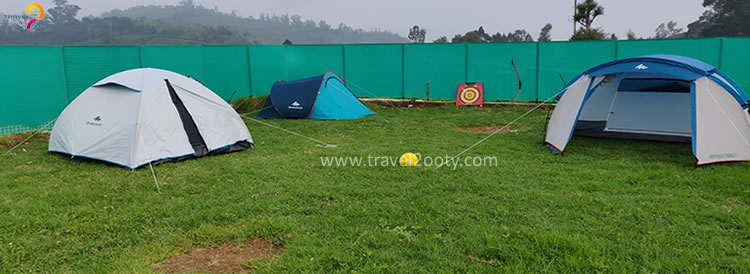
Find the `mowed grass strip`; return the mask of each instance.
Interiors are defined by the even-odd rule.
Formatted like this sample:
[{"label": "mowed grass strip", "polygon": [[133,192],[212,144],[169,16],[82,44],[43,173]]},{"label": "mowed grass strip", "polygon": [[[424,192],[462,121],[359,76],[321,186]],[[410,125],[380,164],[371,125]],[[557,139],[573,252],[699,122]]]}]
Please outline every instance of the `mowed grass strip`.
[{"label": "mowed grass strip", "polygon": [[263,272],[441,272],[445,271],[584,272],[680,272],[705,271],[750,272],[750,163],[733,163],[695,168],[690,145],[574,137],[564,156],[554,156],[542,144],[545,113],[540,110],[523,119],[510,131],[500,133],[468,152],[464,156],[497,156],[497,165],[485,167],[323,167],[321,157],[399,156],[407,151],[433,157],[456,154],[489,134],[484,132],[466,132],[467,127],[501,127],[529,108],[386,108],[369,105],[378,115],[355,121],[270,120],[264,121],[338,146],[332,149],[248,120],[257,148],[243,152],[155,166],[163,194],[157,194],[149,168],[132,171],[105,164],[46,153],[46,136],[38,136],[0,160],[0,269],[4,272],[151,272],[156,264],[200,246],[216,246],[261,238],[284,248],[277,260],[256,266]]}]

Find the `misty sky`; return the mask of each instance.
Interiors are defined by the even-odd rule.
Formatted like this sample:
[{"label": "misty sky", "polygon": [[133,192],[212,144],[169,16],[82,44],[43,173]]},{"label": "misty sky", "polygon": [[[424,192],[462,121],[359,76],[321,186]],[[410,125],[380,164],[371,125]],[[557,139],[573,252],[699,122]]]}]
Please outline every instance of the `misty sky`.
[{"label": "misty sky", "polygon": [[[324,20],[335,27],[341,22],[355,28],[391,30],[405,37],[411,26],[416,24],[428,29],[427,39],[431,41],[441,36],[451,38],[456,34],[475,29],[481,25],[490,33],[501,32],[506,33],[519,28],[528,30],[536,39],[541,28],[547,23],[553,23],[553,40],[567,40],[572,34],[572,11],[573,1],[569,0],[381,0],[372,1],[348,0],[194,0],[199,4],[211,8],[216,7],[227,12],[234,10],[240,15],[257,17],[260,13],[275,14],[299,14],[305,19]],[[597,19],[595,26],[604,28],[606,32],[615,34],[622,39],[626,36],[627,31],[631,29],[639,36],[653,36],[655,28],[661,23],[674,20],[682,27],[695,20],[703,13],[702,0],[598,0],[605,8],[605,15]],[[112,2],[99,0],[69,0],[82,8],[78,15],[98,15],[105,11],[115,8],[121,9],[136,5],[155,4],[178,4],[180,0],[133,0]],[[0,0],[0,12],[7,14],[20,14],[31,0]],[[46,7],[52,6],[52,0],[34,0]]]}]

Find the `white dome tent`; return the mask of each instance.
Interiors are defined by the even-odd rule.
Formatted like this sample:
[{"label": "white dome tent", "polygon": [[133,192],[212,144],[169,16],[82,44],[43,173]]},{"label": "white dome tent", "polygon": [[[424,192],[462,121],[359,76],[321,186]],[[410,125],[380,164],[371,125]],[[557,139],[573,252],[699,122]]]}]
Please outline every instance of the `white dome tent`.
[{"label": "white dome tent", "polygon": [[692,143],[693,153],[698,165],[725,162],[750,160],[750,116],[747,110],[750,102],[741,88],[728,76],[709,64],[687,57],[668,55],[655,55],[613,61],[590,69],[571,81],[557,96],[559,100],[550,120],[545,142],[554,153],[562,153],[574,134],[588,136],[640,139],[664,141],[683,141]]},{"label": "white dome tent", "polygon": [[231,106],[209,89],[195,80],[170,71],[148,68],[124,71],[110,76],[92,85],[68,105],[58,118],[53,129],[49,143],[49,151],[67,155],[103,161],[133,169],[146,165],[243,150],[253,146],[253,140],[244,122]]}]

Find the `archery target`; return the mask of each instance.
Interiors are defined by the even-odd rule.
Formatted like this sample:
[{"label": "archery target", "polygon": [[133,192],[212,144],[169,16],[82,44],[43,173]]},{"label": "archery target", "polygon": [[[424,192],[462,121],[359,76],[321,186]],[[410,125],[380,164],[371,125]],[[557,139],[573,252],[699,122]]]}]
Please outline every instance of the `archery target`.
[{"label": "archery target", "polygon": [[483,105],[483,85],[480,83],[474,83],[472,84],[463,84],[459,86],[457,97],[457,105]]}]

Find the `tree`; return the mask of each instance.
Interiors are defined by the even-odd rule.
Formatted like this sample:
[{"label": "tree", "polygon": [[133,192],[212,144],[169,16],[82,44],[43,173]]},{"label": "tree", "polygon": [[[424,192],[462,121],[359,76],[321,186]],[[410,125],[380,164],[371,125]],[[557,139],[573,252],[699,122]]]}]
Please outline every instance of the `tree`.
[{"label": "tree", "polygon": [[49,9],[48,13],[50,17],[50,21],[55,25],[60,25],[72,23],[79,21],[76,18],[77,13],[80,9],[80,7],[76,5],[68,3],[68,0],[53,0],[54,7]]},{"label": "tree", "polygon": [[594,20],[599,16],[604,15],[604,8],[598,4],[595,0],[585,0],[584,2],[576,6],[576,11],[574,16],[574,20],[584,26],[586,32],[591,31]]},{"label": "tree", "polygon": [[637,36],[636,36],[635,32],[634,32],[631,30],[630,29],[627,33],[627,40],[638,40]]},{"label": "tree", "polygon": [[551,41],[551,36],[552,24],[548,23],[542,29],[539,35],[538,40],[538,41],[542,42],[543,41]]},{"label": "tree", "polygon": [[426,29],[420,28],[417,24],[410,29],[408,36],[409,41],[410,40],[414,43],[423,43],[425,42],[426,34],[427,33]]},{"label": "tree", "polygon": [[582,27],[572,36],[570,40],[576,41],[577,40],[604,40],[606,39],[606,35],[604,31],[600,29],[591,29],[588,31],[584,28]]},{"label": "tree", "polygon": [[325,21],[321,20],[318,24],[319,28],[323,30],[329,30],[331,29],[331,25],[330,25]]},{"label": "tree", "polygon": [[586,0],[582,3],[577,5],[573,20],[583,25],[571,38],[571,40],[603,40],[605,36],[604,32],[600,29],[591,28],[596,18],[604,14],[604,8],[598,4],[595,0]]},{"label": "tree", "polygon": [[612,33],[609,38],[609,40],[612,40],[616,41],[620,39],[616,36],[616,34],[615,33]]},{"label": "tree", "polygon": [[194,0],[183,0],[179,2],[179,6],[190,7],[190,8],[195,7],[195,5]]},{"label": "tree", "polygon": [[654,38],[658,39],[681,38],[685,36],[685,34],[682,28],[677,28],[677,22],[673,21],[669,21],[668,23],[661,23],[656,29]]},{"label": "tree", "polygon": [[702,5],[709,9],[696,21],[688,25],[688,36],[695,37],[739,36],[745,36],[750,35],[750,1],[742,0],[704,0]]},{"label": "tree", "polygon": [[283,45],[293,45],[293,43],[288,39],[286,39],[283,43]]},{"label": "tree", "polygon": [[433,43],[447,43],[449,42],[447,37],[445,36],[443,36],[433,41]]}]

